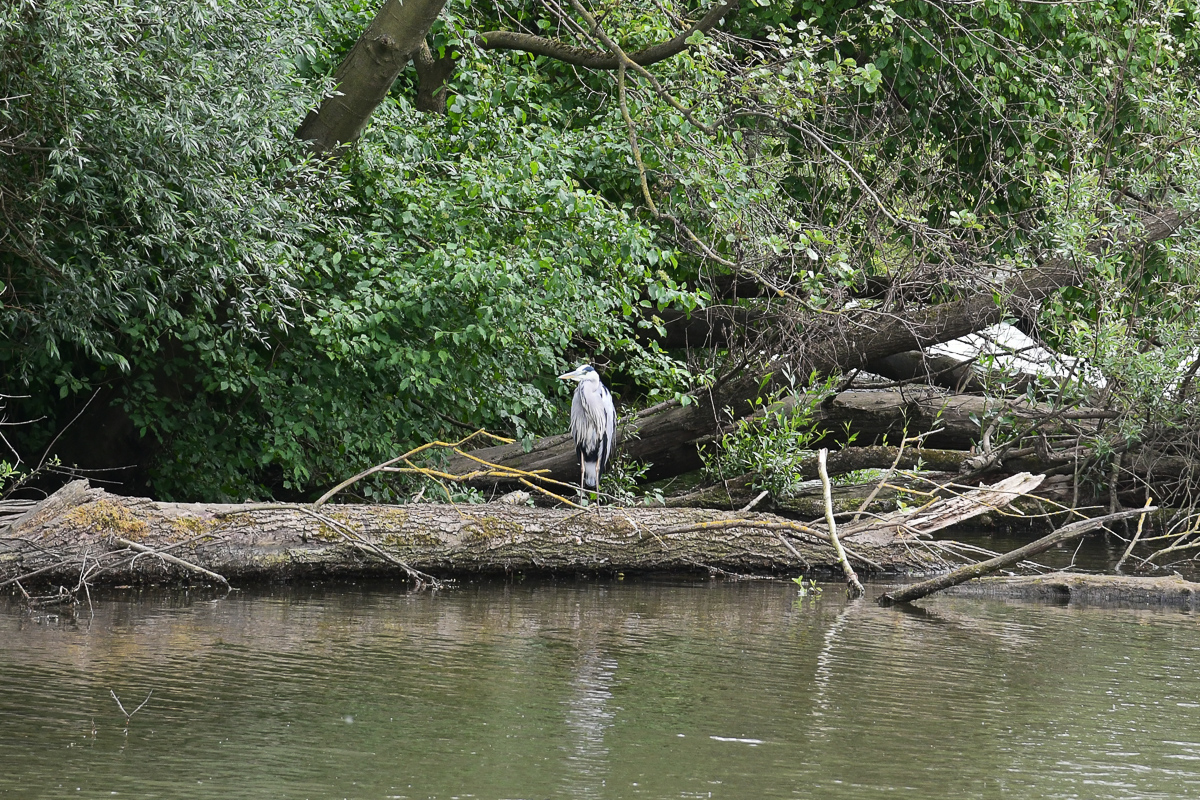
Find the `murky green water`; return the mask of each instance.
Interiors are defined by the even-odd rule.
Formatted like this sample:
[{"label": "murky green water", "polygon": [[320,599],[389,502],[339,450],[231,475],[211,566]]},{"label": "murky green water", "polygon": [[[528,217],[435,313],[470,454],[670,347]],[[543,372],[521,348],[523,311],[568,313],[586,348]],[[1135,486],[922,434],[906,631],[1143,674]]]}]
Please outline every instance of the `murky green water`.
[{"label": "murky green water", "polygon": [[[100,600],[90,621],[30,615],[13,604],[0,607],[0,795],[16,798],[738,798],[1095,798],[1200,797],[1200,628],[1195,617],[1183,613],[1089,610],[957,599],[929,600],[920,613],[880,609],[870,602],[846,603],[835,585],[816,600],[799,600],[788,583],[662,583],[630,582],[468,586],[438,594],[407,595],[386,587],[244,593],[218,600],[172,595]],[[153,689],[153,697],[126,727],[110,690],[131,710]]]}]

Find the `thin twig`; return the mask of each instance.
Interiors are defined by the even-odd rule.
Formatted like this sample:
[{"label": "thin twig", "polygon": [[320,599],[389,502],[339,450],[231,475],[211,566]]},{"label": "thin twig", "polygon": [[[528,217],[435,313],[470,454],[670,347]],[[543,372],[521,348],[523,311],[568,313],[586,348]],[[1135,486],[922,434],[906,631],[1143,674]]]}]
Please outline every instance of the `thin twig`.
[{"label": "thin twig", "polygon": [[61,436],[80,418],[100,392],[102,387],[98,387],[94,393],[70,422],[57,433],[45,450],[37,466],[34,471],[37,472],[43,467],[47,457],[53,447]]},{"label": "thin twig", "polygon": [[114,541],[127,548],[137,552],[154,556],[162,560],[203,575],[218,582],[228,588],[230,584],[224,576],[210,570],[161,551],[131,541],[120,537],[113,537]]}]

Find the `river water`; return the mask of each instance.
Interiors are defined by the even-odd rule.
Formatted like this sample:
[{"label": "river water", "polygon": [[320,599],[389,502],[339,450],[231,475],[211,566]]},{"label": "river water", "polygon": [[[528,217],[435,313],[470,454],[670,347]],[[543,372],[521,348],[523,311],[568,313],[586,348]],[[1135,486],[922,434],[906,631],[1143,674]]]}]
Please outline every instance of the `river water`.
[{"label": "river water", "polygon": [[[468,584],[437,593],[410,593],[385,585],[246,591],[219,598],[206,594],[114,592],[74,617],[25,611],[15,602],[0,603],[0,796],[16,798],[717,798],[1200,798],[1200,630],[1194,615],[1178,612],[1092,609],[934,597],[915,610],[883,609],[868,601],[847,602],[839,585],[827,584],[819,597],[799,598],[796,585],[781,581],[725,582],[624,580]],[[127,724],[110,691],[131,711],[154,692]]]}]

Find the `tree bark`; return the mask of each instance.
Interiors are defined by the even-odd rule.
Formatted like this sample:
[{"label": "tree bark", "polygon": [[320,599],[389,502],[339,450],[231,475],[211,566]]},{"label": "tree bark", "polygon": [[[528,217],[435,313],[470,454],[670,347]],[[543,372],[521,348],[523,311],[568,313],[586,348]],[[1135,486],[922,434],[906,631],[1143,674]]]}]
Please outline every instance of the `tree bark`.
[{"label": "tree bark", "polygon": [[[744,475],[685,493],[663,497],[666,507],[740,510],[762,493],[753,486],[758,476]],[[753,507],[755,511],[775,513],[794,519],[815,519],[823,513],[823,497],[819,487],[815,486],[788,498],[776,498],[769,495],[757,501]],[[856,512],[877,488],[873,481],[850,485],[833,487],[832,492],[836,513]],[[875,493],[866,511],[872,514],[882,514],[899,509],[898,499],[902,497],[911,504],[914,495],[903,495],[898,489],[885,487]],[[915,480],[901,473],[888,481],[891,486],[915,489],[927,493],[933,484],[924,480]],[[937,483],[953,480],[954,472],[927,473],[931,481]],[[831,454],[831,459],[839,453],[852,453],[856,448]]]},{"label": "tree bark", "polygon": [[962,359],[948,355],[934,355],[918,350],[911,350],[873,360],[866,366],[866,370],[894,381],[908,381],[916,383],[926,383],[959,392],[982,392],[986,388],[983,380],[974,372],[971,364],[964,363]]},{"label": "tree bark", "polygon": [[[401,577],[526,572],[705,570],[763,573],[836,568],[836,559],[822,532],[768,514],[741,515],[690,509],[597,507],[583,512],[496,503],[484,505],[324,506],[317,510],[299,504],[176,504],[112,495],[79,482],[0,534],[0,589],[22,576],[28,583],[103,584],[187,579],[209,581],[213,572],[233,583],[303,577],[390,575]],[[928,568],[933,561],[911,550],[900,538],[888,534],[843,537],[852,558],[895,572]]]},{"label": "tree bark", "polygon": [[399,74],[424,43],[427,34],[447,0],[387,0],[333,77],[337,89],[306,117],[296,133],[317,154],[330,153],[358,138],[374,111],[387,95]]},{"label": "tree bark", "polygon": [[454,59],[450,52],[436,58],[427,42],[422,40],[414,57],[414,62],[419,80],[416,104],[417,110],[442,115],[446,114],[446,100],[448,89],[448,80],[454,69]]}]

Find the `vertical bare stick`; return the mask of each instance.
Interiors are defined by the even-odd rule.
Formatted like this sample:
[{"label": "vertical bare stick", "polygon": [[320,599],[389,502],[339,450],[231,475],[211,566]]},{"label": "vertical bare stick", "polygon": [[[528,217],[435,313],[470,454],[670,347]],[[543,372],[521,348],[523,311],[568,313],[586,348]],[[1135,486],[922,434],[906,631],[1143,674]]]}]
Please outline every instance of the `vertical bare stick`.
[{"label": "vertical bare stick", "polygon": [[[1146,511],[1140,515],[1136,531],[1124,552],[1114,567],[1114,572],[1119,573],[1124,563],[1130,555],[1142,535],[1147,514]],[[1145,508],[1149,508],[1152,502],[1152,498],[1147,492],[1147,498],[1145,504]]]},{"label": "vertical bare stick", "polygon": [[845,552],[837,536],[836,531],[831,493],[831,485],[827,469],[827,462],[828,448],[821,448],[818,453],[818,469],[822,485],[826,520],[828,527],[829,537],[846,578],[850,597],[855,598],[863,596],[865,591],[849,562]]}]

